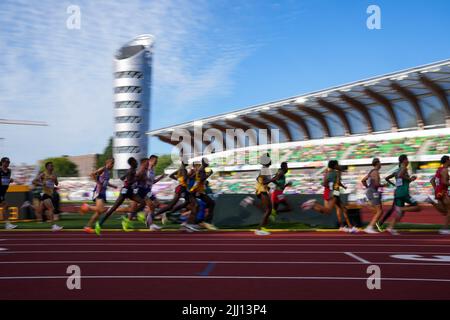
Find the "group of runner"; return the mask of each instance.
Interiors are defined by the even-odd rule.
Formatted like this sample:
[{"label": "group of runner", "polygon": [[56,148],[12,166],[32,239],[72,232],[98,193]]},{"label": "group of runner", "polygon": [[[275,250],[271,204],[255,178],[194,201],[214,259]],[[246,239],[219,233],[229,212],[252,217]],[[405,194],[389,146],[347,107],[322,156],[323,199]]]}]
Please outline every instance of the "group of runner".
[{"label": "group of runner", "polygon": [[[213,173],[208,166],[208,161],[205,157],[199,162],[194,162],[190,169],[187,161],[182,161],[179,168],[170,174],[170,178],[177,181],[173,199],[167,206],[160,208],[160,203],[152,192],[153,185],[165,177],[165,173],[157,178],[154,171],[158,161],[157,155],[152,155],[148,158],[141,159],[140,163],[134,158],[128,158],[129,170],[120,178],[123,182],[118,198],[110,208],[106,208],[106,192],[108,187],[119,188],[110,182],[115,159],[108,159],[105,165],[91,174],[96,183],[93,196],[94,206],[83,203],[80,208],[83,213],[94,212],[84,229],[87,232],[100,234],[103,224],[115,211],[128,213],[122,219],[122,228],[128,232],[131,227],[131,221],[136,219],[145,223],[150,230],[158,230],[162,228],[153,222],[156,216],[162,215],[164,221],[169,213],[184,211],[188,218],[181,224],[182,228],[192,232],[197,231],[201,228],[216,230],[212,222],[214,215],[215,201],[209,196],[207,180]],[[410,183],[416,180],[416,176],[410,176],[408,169],[409,161],[407,155],[400,155],[398,168],[385,179],[386,183],[382,182],[380,175],[381,161],[376,157],[372,162],[373,167],[361,181],[366,190],[368,204],[375,214],[365,229],[365,233],[377,233],[375,226],[381,232],[381,227],[393,213],[396,213],[386,230],[394,235],[398,234],[395,227],[406,212],[422,210],[416,201],[411,196],[409,190]],[[262,167],[256,179],[256,196],[259,201],[249,196],[240,201],[242,207],[253,205],[261,209],[263,213],[261,223],[255,232],[258,236],[271,234],[266,228],[271,215],[275,215],[279,212],[292,211],[283,191],[293,183],[285,181],[288,170],[288,163],[283,161],[275,175],[270,172],[271,160],[268,154],[261,158]],[[351,223],[346,208],[341,200],[341,188],[346,189],[341,178],[342,173],[337,160],[330,160],[323,176],[323,206],[313,198],[300,205],[303,210],[313,210],[319,213],[329,215],[335,209],[340,231],[355,233],[359,230]],[[444,228],[438,232],[449,235],[450,206],[449,179],[450,156],[442,156],[439,167],[430,182],[433,187],[435,200],[428,196],[425,201],[445,216]],[[55,223],[52,197],[58,182],[52,162],[46,162],[43,170],[33,181],[33,185],[42,192],[35,207],[38,216],[46,214],[52,230],[57,232],[63,228]],[[0,173],[0,207],[3,213],[6,229],[13,229],[17,227],[8,221],[8,206],[5,200],[6,191],[13,181],[9,167],[10,160],[4,156],[1,160]],[[393,205],[383,216],[382,187],[395,186]],[[120,207],[127,199],[131,202],[127,207]],[[275,185],[274,191],[270,191],[270,183]]]},{"label": "group of runner", "polygon": [[[153,155],[148,158],[141,159],[140,164],[132,157],[128,159],[129,168],[124,176],[120,178],[124,183],[114,204],[107,210],[105,206],[106,200],[106,191],[108,187],[118,188],[109,182],[114,164],[114,159],[109,159],[104,166],[93,173],[92,177],[96,182],[94,193],[95,206],[90,206],[85,202],[80,209],[83,213],[95,211],[84,230],[89,233],[95,233],[100,234],[103,224],[116,211],[128,213],[122,219],[122,227],[125,231],[129,231],[131,227],[131,221],[136,219],[145,222],[146,226],[153,231],[162,228],[153,222],[155,217],[184,209],[189,208],[189,218],[180,225],[188,231],[198,231],[202,227],[212,230],[216,229],[212,222],[215,203],[207,194],[207,185],[206,181],[212,173],[210,169],[207,173],[208,163],[204,158],[200,163],[194,162],[192,168],[188,169],[188,162],[182,162],[180,168],[172,173],[170,177],[178,182],[173,199],[167,206],[157,210],[160,204],[152,191],[152,186],[163,178],[165,174],[156,178],[154,170],[158,160],[157,155]],[[120,207],[127,198],[132,203],[127,207]],[[139,213],[142,209],[145,213]],[[104,214],[99,221],[97,219]],[[95,229],[92,228],[95,222]]]},{"label": "group of runner", "polygon": [[[391,221],[386,229],[390,234],[399,235],[394,226],[401,220],[405,212],[420,211],[421,209],[416,200],[411,197],[409,190],[410,183],[416,180],[416,176],[410,176],[408,170],[409,161],[407,155],[400,155],[398,159],[398,168],[391,174],[385,178],[386,183],[381,182],[380,171],[382,165],[379,158],[374,158],[372,162],[373,167],[364,177],[361,182],[366,189],[366,196],[368,203],[374,214],[371,220],[364,230],[367,234],[383,232],[382,226],[394,212],[395,216]],[[256,197],[260,200],[257,202],[253,197],[247,196],[241,202],[241,206],[245,207],[253,205],[263,210],[263,217],[255,235],[267,235],[271,233],[266,229],[270,215],[279,212],[278,208],[280,204],[284,204],[285,210],[289,211],[290,207],[282,191],[292,183],[286,183],[285,176],[288,170],[287,162],[282,162],[280,168],[273,177],[270,172],[271,161],[268,154],[261,157],[262,168],[256,179]],[[335,209],[340,231],[352,233],[358,232],[358,228],[351,223],[346,208],[341,200],[341,188],[345,190],[346,188],[341,179],[342,171],[337,160],[330,160],[323,176],[322,185],[324,189],[323,196],[323,205],[319,204],[316,199],[311,199],[301,204],[302,210],[313,210],[319,213],[329,215]],[[449,156],[443,156],[440,161],[440,166],[430,181],[434,191],[435,200],[428,196],[425,200],[445,216],[444,229],[438,231],[442,234],[450,234],[449,226],[450,214],[449,174],[450,160]],[[393,204],[383,217],[383,210],[382,189],[389,186],[395,187]],[[275,184],[275,190],[270,192],[270,183]],[[390,180],[395,177],[395,184]]]}]

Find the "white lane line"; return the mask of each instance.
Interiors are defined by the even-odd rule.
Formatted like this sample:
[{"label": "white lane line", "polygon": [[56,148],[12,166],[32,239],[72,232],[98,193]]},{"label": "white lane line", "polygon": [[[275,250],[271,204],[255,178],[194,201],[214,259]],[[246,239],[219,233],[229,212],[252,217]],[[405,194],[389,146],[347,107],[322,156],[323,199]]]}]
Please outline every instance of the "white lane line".
[{"label": "white lane line", "polygon": [[[124,253],[128,254],[137,253],[153,253],[157,254],[186,253],[198,253],[203,254],[207,253],[222,254],[268,254],[266,253],[275,254],[309,254],[313,253],[318,254],[327,254],[334,253],[341,254],[345,252],[341,251],[282,251],[278,250],[274,251],[268,251],[264,250],[258,251],[239,250],[241,251],[231,250],[161,250],[87,250],[53,250],[49,251],[37,250],[35,251],[8,251],[7,254],[54,254],[52,253],[59,254],[63,253],[72,254],[99,253],[104,253],[108,254],[113,253]],[[393,254],[397,253],[406,254],[440,254],[445,255],[450,253],[446,252],[417,252],[381,251],[358,251],[355,253],[382,254]]]},{"label": "white lane line", "polygon": [[[182,246],[202,246],[200,247],[213,246],[215,247],[220,246],[261,246],[265,247],[270,246],[343,246],[347,244],[325,243],[310,243],[306,244],[302,243],[281,243],[277,244],[271,243],[203,243],[199,244],[177,243],[143,243],[139,242],[133,243],[105,243],[99,242],[97,243],[53,243],[47,245],[54,246],[113,246],[117,247],[122,246],[175,246],[179,247]],[[449,244],[444,244],[440,245],[436,244],[394,244],[390,243],[388,247],[440,247],[449,248]],[[43,243],[8,243],[8,246],[24,246],[28,247],[37,246],[43,246]],[[355,247],[386,247],[386,244],[348,244],[348,246]]]},{"label": "white lane line", "polygon": [[[203,264],[207,263],[226,264],[324,264],[347,265],[360,265],[360,262],[315,261],[234,261],[224,260],[220,261],[202,260],[195,260],[191,261],[185,260],[131,260],[128,261],[124,260],[95,260],[73,261],[75,260],[67,261],[58,261],[2,261],[0,264]],[[420,263],[398,262],[377,262],[376,265],[397,265],[420,266],[450,266],[450,263]]]},{"label": "white lane line", "polygon": [[351,252],[343,252],[347,255],[355,259],[360,262],[365,264],[369,264],[370,263],[369,261],[362,258]]},{"label": "white lane line", "polygon": [[0,246],[0,251],[7,251],[9,249],[5,248],[1,248]]},{"label": "white lane line", "polygon": [[[115,275],[92,276],[82,275],[83,279],[204,279],[202,280],[209,279],[253,279],[276,280],[360,280],[367,281],[367,277],[324,277],[316,276],[318,277],[296,276],[206,276],[198,276],[182,275],[178,276],[172,275],[145,275],[137,276]],[[22,280],[57,279],[67,279],[67,276],[1,276],[0,280]],[[399,281],[434,282],[441,282],[450,283],[450,279],[428,278],[383,278],[383,281]]]}]

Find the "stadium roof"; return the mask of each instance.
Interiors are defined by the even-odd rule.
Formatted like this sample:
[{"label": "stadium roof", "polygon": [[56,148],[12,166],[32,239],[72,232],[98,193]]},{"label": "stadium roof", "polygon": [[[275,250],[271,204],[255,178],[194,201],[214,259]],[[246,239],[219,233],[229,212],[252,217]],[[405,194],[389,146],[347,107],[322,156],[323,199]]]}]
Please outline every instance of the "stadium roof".
[{"label": "stadium roof", "polygon": [[450,59],[347,84],[242,109],[151,131],[147,133],[175,146],[179,141],[171,141],[172,131],[179,129],[185,129],[193,133],[195,126],[202,125],[203,131],[213,128],[223,131],[229,129],[280,129],[280,142],[284,142],[332,137],[423,129],[450,126]]}]

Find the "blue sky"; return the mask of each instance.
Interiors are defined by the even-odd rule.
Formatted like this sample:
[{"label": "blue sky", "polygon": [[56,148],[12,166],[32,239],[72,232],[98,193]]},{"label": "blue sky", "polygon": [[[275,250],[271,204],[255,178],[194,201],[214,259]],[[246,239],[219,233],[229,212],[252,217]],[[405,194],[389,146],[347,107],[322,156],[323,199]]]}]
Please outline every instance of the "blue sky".
[{"label": "blue sky", "polygon": [[[9,155],[14,162],[32,163],[47,156],[72,155],[101,152],[113,130],[112,81],[112,56],[117,48],[138,34],[151,33],[156,37],[151,123],[153,129],[233,110],[419,65],[450,58],[450,1],[420,1],[298,0],[273,1],[177,0],[154,1],[42,1],[0,1],[0,45],[3,57],[0,61],[0,118],[39,120],[50,122],[49,128],[0,125],[0,153]],[[367,8],[371,3],[381,7],[381,30],[370,30],[366,28]],[[81,30],[66,29],[67,7],[71,4],[81,8]],[[163,153],[171,150],[168,146],[156,140],[151,140],[151,153]]]}]

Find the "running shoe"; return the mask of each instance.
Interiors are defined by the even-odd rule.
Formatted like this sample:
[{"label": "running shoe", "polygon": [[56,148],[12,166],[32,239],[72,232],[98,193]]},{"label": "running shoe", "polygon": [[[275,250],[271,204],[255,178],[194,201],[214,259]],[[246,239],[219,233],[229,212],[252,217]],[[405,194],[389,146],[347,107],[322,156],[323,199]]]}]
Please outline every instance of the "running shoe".
[{"label": "running shoe", "polygon": [[248,196],[244,198],[240,203],[241,206],[245,208],[248,206],[253,204],[254,203],[254,199],[252,197]]},{"label": "running shoe", "polygon": [[308,210],[312,209],[316,202],[316,200],[314,199],[310,199],[312,200],[309,200],[305,202],[301,205],[301,208],[304,210]]},{"label": "running shoe", "polygon": [[206,222],[202,222],[200,225],[200,226],[212,231],[217,230],[217,227],[216,227],[212,224]]},{"label": "running shoe", "polygon": [[54,231],[59,231],[63,229],[63,227],[61,226],[59,226],[55,224],[53,224],[51,230]]},{"label": "running shoe", "polygon": [[387,228],[386,231],[388,231],[391,235],[395,235],[393,236],[399,235],[399,232],[396,230],[391,228]]},{"label": "running shoe", "polygon": [[372,234],[377,234],[378,232],[371,226],[367,226],[364,230],[365,233]]},{"label": "running shoe", "polygon": [[12,224],[8,222],[6,222],[5,225],[5,229],[7,230],[11,230],[17,228],[17,225]]},{"label": "running shoe", "polygon": [[145,214],[146,213],[140,212],[139,212],[137,216],[137,219],[139,222],[146,223]]},{"label": "running shoe", "polygon": [[101,233],[101,227],[99,222],[97,222],[95,226],[95,233],[98,235],[102,234]]},{"label": "running shoe", "polygon": [[195,232],[200,231],[197,225],[193,224],[191,224],[184,222],[186,223],[182,223],[182,227],[183,227],[188,231]]},{"label": "running shoe", "polygon": [[430,196],[426,196],[428,197],[423,201],[430,204],[435,204],[436,203]]},{"label": "running shoe", "polygon": [[438,232],[439,234],[444,235],[450,235],[450,230],[448,229],[440,229]]},{"label": "running shoe", "polygon": [[95,232],[94,229],[90,228],[92,227],[86,226],[85,226],[83,230],[87,233],[91,233],[90,234]]},{"label": "running shoe", "polygon": [[151,225],[150,223],[149,229],[152,231],[158,231],[162,229],[161,227],[157,225],[152,223]]},{"label": "running shoe", "polygon": [[379,232],[383,232],[382,226],[381,226],[379,222],[375,222],[377,223],[375,224]]},{"label": "running shoe", "polygon": [[354,233],[358,233],[359,231],[359,229],[354,226],[353,227],[348,229],[348,232],[354,234]]},{"label": "running shoe", "polygon": [[264,236],[270,235],[271,233],[262,229],[255,230],[255,235]]},{"label": "running shoe", "polygon": [[339,231],[344,232],[349,232],[350,229],[346,226],[343,226],[339,228]]},{"label": "running shoe", "polygon": [[130,221],[129,219],[124,217],[122,220],[121,225],[122,225],[122,229],[126,232],[132,231],[130,229]]}]

